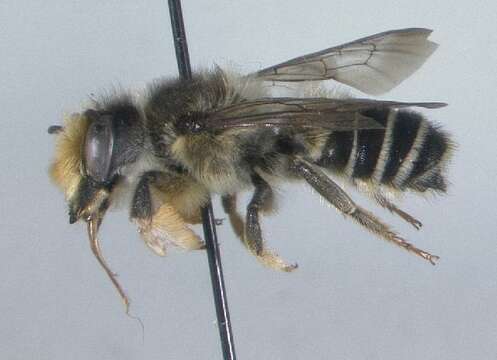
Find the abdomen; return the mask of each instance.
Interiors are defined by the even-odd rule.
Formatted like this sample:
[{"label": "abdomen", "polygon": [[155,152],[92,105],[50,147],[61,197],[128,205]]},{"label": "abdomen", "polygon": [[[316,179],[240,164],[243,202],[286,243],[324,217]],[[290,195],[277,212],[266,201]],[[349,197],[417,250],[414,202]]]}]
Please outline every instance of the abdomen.
[{"label": "abdomen", "polygon": [[410,189],[421,192],[432,190],[442,192],[446,191],[446,181],[444,175],[444,169],[452,148],[452,143],[447,134],[420,114],[415,112],[403,110],[386,109],[366,111],[365,115],[372,117],[384,125],[386,129],[376,130],[360,130],[345,132],[334,132],[330,134],[322,150],[321,157],[315,162],[320,166],[355,180],[369,181],[377,185],[383,185],[401,190]]}]

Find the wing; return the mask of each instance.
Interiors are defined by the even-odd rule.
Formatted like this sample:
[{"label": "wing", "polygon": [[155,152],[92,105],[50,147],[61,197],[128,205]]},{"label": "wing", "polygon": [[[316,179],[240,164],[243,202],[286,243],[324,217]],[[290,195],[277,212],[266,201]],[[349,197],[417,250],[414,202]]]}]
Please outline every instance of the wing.
[{"label": "wing", "polygon": [[351,86],[367,94],[378,95],[386,92],[392,89],[417,70],[436,49],[438,45],[428,40],[432,30],[420,28],[409,28],[384,32],[356,40],[352,42],[299,57],[277,65],[262,70],[252,75],[270,81],[300,81],[332,79]]},{"label": "wing", "polygon": [[246,101],[225,107],[182,123],[184,128],[192,133],[206,131],[213,131],[237,128],[252,128],[273,127],[303,129],[316,128],[338,131],[349,131],[359,129],[380,129],[385,127],[374,119],[366,115],[366,111],[376,109],[414,107],[435,108],[446,107],[446,103],[430,102],[406,102],[380,101],[368,99],[339,99],[317,98],[265,98],[253,101]]}]

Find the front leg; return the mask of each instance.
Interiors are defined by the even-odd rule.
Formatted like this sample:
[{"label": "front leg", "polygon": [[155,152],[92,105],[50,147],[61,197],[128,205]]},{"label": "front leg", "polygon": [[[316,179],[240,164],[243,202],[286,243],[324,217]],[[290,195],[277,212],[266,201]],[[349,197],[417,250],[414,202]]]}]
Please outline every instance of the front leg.
[{"label": "front leg", "polygon": [[146,245],[157,254],[161,256],[165,256],[167,243],[173,244],[187,250],[203,249],[204,245],[200,238],[187,226],[184,219],[172,205],[166,200],[160,202],[162,202],[158,208],[154,211],[154,193],[151,187],[160,174],[153,172],[143,174],[136,188],[133,198],[130,213],[131,220],[137,224],[139,232]]},{"label": "front leg", "polygon": [[155,173],[146,173],[140,178],[133,197],[130,212],[130,218],[137,226],[142,239],[149,248],[159,256],[165,256],[166,252],[165,243],[158,237],[152,235],[152,197],[150,189],[150,184],[154,181]]}]

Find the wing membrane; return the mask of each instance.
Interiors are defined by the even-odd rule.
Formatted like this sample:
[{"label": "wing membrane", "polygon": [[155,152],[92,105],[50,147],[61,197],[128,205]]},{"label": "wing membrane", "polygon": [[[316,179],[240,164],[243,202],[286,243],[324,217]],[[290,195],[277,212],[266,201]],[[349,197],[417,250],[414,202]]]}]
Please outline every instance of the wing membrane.
[{"label": "wing membrane", "polygon": [[438,45],[428,40],[432,30],[420,28],[410,28],[384,32],[350,42],[345,44],[302,56],[262,70],[253,75],[269,81],[287,81],[285,82],[333,79],[353,87],[367,94],[378,95],[386,92],[392,89],[417,70],[436,49]]},{"label": "wing membrane", "polygon": [[359,129],[380,129],[385,127],[374,119],[365,115],[365,111],[374,109],[415,107],[438,108],[447,104],[434,102],[410,102],[380,101],[368,99],[338,99],[316,98],[264,98],[258,100],[241,102],[215,111],[202,118],[196,128],[200,130],[217,130],[239,128],[282,127],[299,129],[318,128],[336,131],[349,131]]}]

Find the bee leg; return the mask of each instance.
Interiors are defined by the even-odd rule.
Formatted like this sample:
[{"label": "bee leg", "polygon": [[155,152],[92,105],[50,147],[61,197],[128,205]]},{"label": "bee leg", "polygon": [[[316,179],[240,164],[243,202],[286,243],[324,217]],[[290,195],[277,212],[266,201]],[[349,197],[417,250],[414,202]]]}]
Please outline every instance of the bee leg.
[{"label": "bee leg", "polygon": [[139,181],[132,200],[130,212],[130,218],[138,227],[138,231],[140,234],[142,239],[149,248],[155,253],[160,256],[166,256],[166,250],[165,245],[159,238],[152,235],[152,198],[150,190],[150,184],[153,180],[153,174],[144,174]]},{"label": "bee leg", "polygon": [[170,204],[166,203],[162,204],[158,209],[153,210],[153,203],[152,194],[150,190],[150,185],[155,179],[155,174],[152,172],[143,175],[140,180],[136,188],[132,201],[130,214],[130,218],[137,226],[142,239],[149,248],[155,253],[160,256],[166,256],[166,243],[170,243],[187,250],[192,250],[203,249],[204,245],[200,238],[190,229],[186,225],[184,220]]},{"label": "bee leg", "polygon": [[265,208],[271,203],[273,194],[270,185],[258,175],[254,173],[252,176],[252,180],[255,190],[252,198],[247,207],[246,221],[243,241],[248,250],[252,253],[266,266],[279,270],[289,272],[297,268],[297,264],[288,264],[273,252],[265,248],[259,221],[259,211]]},{"label": "bee leg", "polygon": [[377,193],[375,193],[374,198],[379,205],[385,208],[391,212],[396,214],[416,228],[418,230],[422,227],[422,223],[418,220],[409,214],[398,208],[381,194]]},{"label": "bee leg", "polygon": [[241,216],[238,212],[236,208],[236,194],[226,195],[222,196],[222,205],[225,213],[228,215],[230,223],[237,237],[243,241],[245,224]]},{"label": "bee leg", "polygon": [[166,256],[166,244],[174,245],[186,250],[201,250],[206,247],[198,235],[188,227],[184,219],[172,205],[165,201],[156,209],[153,208],[153,203],[152,194],[150,190],[150,185],[155,179],[155,173],[149,173],[142,176],[135,191],[131,205],[130,219],[138,225],[138,231],[142,239],[149,248],[155,253],[160,256]]},{"label": "bee leg", "polygon": [[394,232],[386,225],[369,212],[355,204],[351,198],[334,182],[323,172],[318,168],[306,160],[299,158],[295,158],[292,165],[294,172],[303,178],[321,195],[340,211],[346,215],[350,216],[361,225],[381,237],[427,260],[434,265],[436,261],[439,257],[417,248],[402,238]]}]

